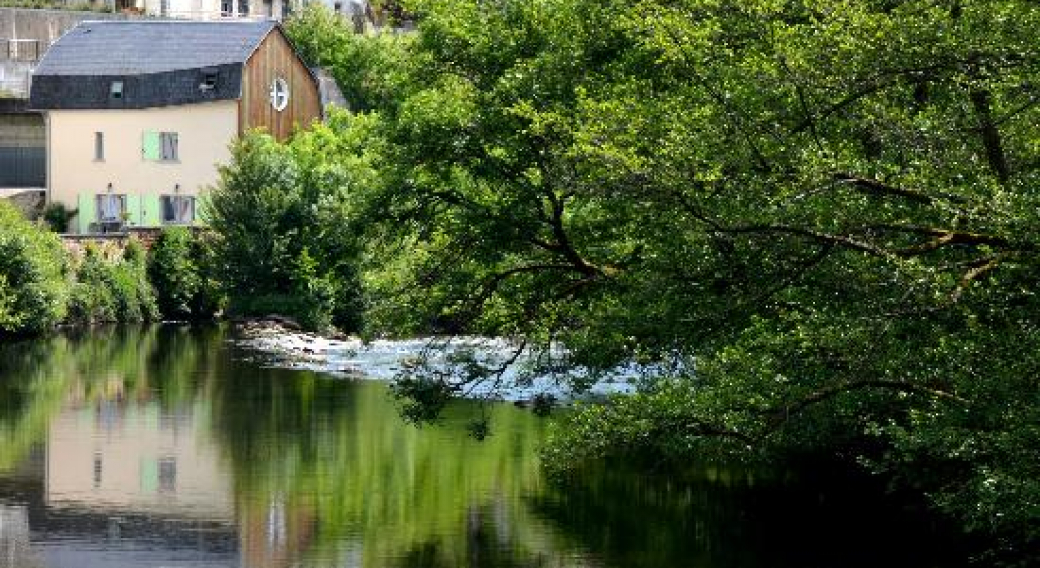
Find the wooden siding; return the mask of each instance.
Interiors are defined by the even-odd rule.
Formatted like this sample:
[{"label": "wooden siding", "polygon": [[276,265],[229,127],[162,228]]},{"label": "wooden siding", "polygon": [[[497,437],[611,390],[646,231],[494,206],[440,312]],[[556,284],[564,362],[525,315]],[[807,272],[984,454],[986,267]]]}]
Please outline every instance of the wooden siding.
[{"label": "wooden siding", "polygon": [[[254,128],[264,128],[279,140],[283,140],[291,135],[295,127],[306,128],[316,119],[321,119],[321,107],[320,96],[316,82],[281,31],[276,27],[267,36],[246,63],[242,79],[242,95],[239,114],[240,134]],[[288,84],[290,95],[288,106],[281,112],[275,110],[270,101],[271,86],[276,77],[281,77]]]}]

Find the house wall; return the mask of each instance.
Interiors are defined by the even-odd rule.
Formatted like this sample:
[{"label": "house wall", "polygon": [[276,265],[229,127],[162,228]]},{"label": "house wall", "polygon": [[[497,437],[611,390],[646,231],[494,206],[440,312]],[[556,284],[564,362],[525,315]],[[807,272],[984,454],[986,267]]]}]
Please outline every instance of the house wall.
[{"label": "house wall", "polygon": [[[240,132],[256,128],[263,128],[280,140],[288,138],[297,127],[306,128],[315,120],[320,120],[322,111],[317,83],[282,33],[276,29],[266,37],[247,62],[243,74],[243,83],[240,119]],[[280,112],[273,108],[270,98],[272,84],[277,76],[283,78],[289,86],[290,95],[288,107]]]},{"label": "house wall", "polygon": [[[47,127],[50,153],[48,162],[49,200],[80,212],[70,223],[71,232],[90,232],[95,221],[94,196],[107,193],[109,183],[113,193],[127,196],[127,224],[132,227],[162,225],[159,196],[176,194],[196,196],[218,180],[217,165],[230,162],[229,144],[236,138],[238,131],[237,101],[219,101],[191,105],[129,110],[61,110],[48,112]],[[146,161],[143,151],[144,132],[158,132],[176,132],[178,136],[178,160],[174,162]],[[104,133],[104,161],[95,161],[95,131]]]},{"label": "house wall", "polygon": [[134,0],[135,7],[145,14],[151,16],[201,20],[215,19],[231,17],[272,17],[281,21],[284,7],[283,0]]},{"label": "house wall", "polygon": [[221,0],[138,0],[136,4],[146,15],[153,16],[193,19],[212,19],[221,17]]}]

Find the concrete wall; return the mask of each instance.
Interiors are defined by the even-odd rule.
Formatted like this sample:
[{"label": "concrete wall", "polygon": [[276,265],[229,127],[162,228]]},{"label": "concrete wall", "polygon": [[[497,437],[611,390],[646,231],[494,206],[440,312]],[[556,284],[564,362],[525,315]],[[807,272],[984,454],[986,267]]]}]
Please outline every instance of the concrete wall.
[{"label": "concrete wall", "polygon": [[[63,34],[81,21],[86,20],[115,19],[126,19],[131,17],[125,14],[116,14],[97,12],[86,12],[62,10],[46,10],[15,8],[0,8],[0,39],[35,39],[48,46],[55,41]],[[0,58],[5,57],[5,53],[0,50]]]},{"label": "concrete wall", "polygon": [[0,8],[0,97],[28,98],[32,70],[51,44],[82,20],[115,19],[125,19],[130,17],[124,14],[115,14],[58,10],[46,10],[15,8]]},{"label": "concrete wall", "polygon": [[[29,94],[29,90],[31,83],[31,78],[35,63],[23,61],[9,61],[0,59],[0,98],[12,98],[27,99]],[[0,45],[0,51],[2,51],[2,45]]]},{"label": "concrete wall", "polygon": [[46,181],[45,134],[43,115],[36,113],[0,113],[0,188],[44,188]]},{"label": "concrete wall", "polygon": [[0,113],[0,147],[44,147],[46,142],[44,120],[41,113],[8,114]]},{"label": "concrete wall", "polygon": [[[126,195],[132,224],[148,226],[159,224],[154,208],[162,195],[195,195],[218,180],[217,165],[230,162],[230,143],[238,136],[238,101],[220,101],[209,103],[136,110],[82,110],[50,111],[48,121],[49,156],[48,171],[48,188],[50,201],[62,203],[71,211],[92,203],[93,196],[108,193],[109,183],[113,194]],[[161,162],[145,160],[142,154],[142,142],[145,131],[178,133],[178,158],[177,162]],[[104,160],[95,161],[95,132],[102,132],[104,140]],[[85,215],[72,221],[72,228],[84,233],[95,219]]]}]

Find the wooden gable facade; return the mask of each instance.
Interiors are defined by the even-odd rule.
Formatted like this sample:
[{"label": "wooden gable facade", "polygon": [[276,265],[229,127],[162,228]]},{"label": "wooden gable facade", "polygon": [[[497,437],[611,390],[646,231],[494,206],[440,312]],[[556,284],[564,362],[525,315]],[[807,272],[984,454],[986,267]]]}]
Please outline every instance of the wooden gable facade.
[{"label": "wooden gable facade", "polygon": [[[239,103],[239,135],[255,128],[263,128],[279,140],[285,140],[298,128],[307,128],[313,121],[322,119],[322,104],[317,80],[298,55],[294,48],[279,27],[275,27],[263,40],[246,62],[242,74],[242,93]],[[272,102],[272,91],[277,79],[281,79],[288,88],[288,103],[282,111],[277,110]]]}]

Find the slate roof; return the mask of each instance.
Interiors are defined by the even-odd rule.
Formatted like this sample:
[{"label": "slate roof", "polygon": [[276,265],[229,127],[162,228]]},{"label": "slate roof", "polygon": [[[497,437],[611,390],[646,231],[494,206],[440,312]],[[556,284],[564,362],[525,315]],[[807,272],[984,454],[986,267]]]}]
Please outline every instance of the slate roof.
[{"label": "slate roof", "polygon": [[[35,70],[30,96],[30,107],[37,110],[64,109],[143,108],[219,100],[238,99],[241,95],[242,67],[261,42],[277,25],[274,21],[139,21],[90,21],[81,23],[61,37],[47,52]],[[204,73],[218,73],[215,89],[199,89]],[[111,86],[114,81],[123,82],[123,97],[111,97]]]},{"label": "slate roof", "polygon": [[37,68],[37,75],[134,75],[190,69],[234,63],[244,63],[263,39],[277,24],[272,21],[240,21],[95,21],[83,22],[62,36],[47,52]]}]

